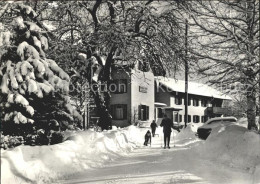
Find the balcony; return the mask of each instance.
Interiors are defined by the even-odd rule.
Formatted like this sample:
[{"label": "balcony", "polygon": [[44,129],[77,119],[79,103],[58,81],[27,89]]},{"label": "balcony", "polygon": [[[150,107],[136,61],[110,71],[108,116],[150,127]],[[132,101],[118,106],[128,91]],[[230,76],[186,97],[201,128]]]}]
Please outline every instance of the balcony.
[{"label": "balcony", "polygon": [[205,110],[205,115],[210,116],[208,117],[213,117],[223,115],[228,115],[228,110],[227,108],[219,107],[207,107]]}]

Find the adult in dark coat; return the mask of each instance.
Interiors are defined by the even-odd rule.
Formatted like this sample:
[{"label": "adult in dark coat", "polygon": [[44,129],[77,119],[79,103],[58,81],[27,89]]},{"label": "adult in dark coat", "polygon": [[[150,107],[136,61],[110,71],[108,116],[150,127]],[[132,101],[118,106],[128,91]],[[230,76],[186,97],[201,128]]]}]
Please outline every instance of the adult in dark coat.
[{"label": "adult in dark coat", "polygon": [[174,125],[171,119],[168,118],[166,114],[165,114],[161,124],[160,125],[162,128],[163,126],[164,140],[164,149],[166,148],[166,144],[169,149],[170,147],[170,140],[171,132],[172,132],[171,128],[174,128]]},{"label": "adult in dark coat", "polygon": [[157,127],[157,123],[156,125],[155,121],[154,119],[150,126],[152,130],[152,136],[154,137],[155,136],[155,132]]}]

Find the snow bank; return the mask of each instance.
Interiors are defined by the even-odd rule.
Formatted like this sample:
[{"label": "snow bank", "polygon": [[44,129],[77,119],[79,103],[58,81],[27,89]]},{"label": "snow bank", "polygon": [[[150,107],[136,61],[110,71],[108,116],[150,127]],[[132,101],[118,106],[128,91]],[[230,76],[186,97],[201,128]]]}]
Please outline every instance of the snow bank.
[{"label": "snow bank", "polygon": [[133,126],[131,126],[124,129],[114,129],[106,132],[95,132],[90,130],[77,133],[69,138],[64,143],[48,146],[21,146],[5,151],[1,150],[1,183],[36,183],[46,183],[50,182],[54,179],[63,178],[85,170],[94,167],[101,167],[105,161],[112,160],[118,157],[126,154],[134,149],[134,148],[143,144],[143,140],[144,133],[139,129]]},{"label": "snow bank", "polygon": [[196,135],[197,131],[197,128],[202,125],[204,125],[201,123],[189,123],[186,128],[182,128],[179,134],[177,131],[174,131],[174,138],[176,141],[176,146],[179,147],[187,146],[201,141]]},{"label": "snow bank", "polygon": [[253,131],[249,131],[244,127],[236,125],[231,125],[224,127],[220,127],[213,129],[211,133],[205,142],[205,143],[198,147],[197,146],[197,151],[202,157],[207,158],[215,162],[222,163],[231,167],[242,169],[246,170],[255,175],[260,175],[260,169],[257,170],[256,168],[260,163],[260,135]]}]

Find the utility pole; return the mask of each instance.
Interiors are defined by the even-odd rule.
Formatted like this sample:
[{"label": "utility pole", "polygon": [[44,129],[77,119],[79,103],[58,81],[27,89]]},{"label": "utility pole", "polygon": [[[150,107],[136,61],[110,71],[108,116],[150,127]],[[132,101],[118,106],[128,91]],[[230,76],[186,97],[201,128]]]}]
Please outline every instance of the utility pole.
[{"label": "utility pole", "polygon": [[188,119],[188,69],[189,71],[188,64],[188,39],[187,41],[188,37],[188,21],[186,18],[185,23],[185,100],[184,98],[185,106],[185,128],[187,127]]}]

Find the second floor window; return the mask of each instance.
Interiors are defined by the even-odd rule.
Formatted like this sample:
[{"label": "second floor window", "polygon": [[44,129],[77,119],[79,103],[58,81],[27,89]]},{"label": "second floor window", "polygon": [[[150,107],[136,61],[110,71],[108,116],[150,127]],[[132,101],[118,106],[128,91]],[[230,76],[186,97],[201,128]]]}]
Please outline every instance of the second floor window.
[{"label": "second floor window", "polygon": [[[188,106],[191,106],[191,98],[188,98]],[[185,105],[185,100],[184,103]]]},{"label": "second floor window", "polygon": [[193,106],[199,106],[199,100],[195,98],[193,100]]},{"label": "second floor window", "polygon": [[206,107],[207,105],[207,100],[203,99],[201,101],[201,105],[202,107]]},{"label": "second floor window", "polygon": [[175,99],[175,104],[178,105],[182,105],[182,98],[178,96],[176,96]]}]

